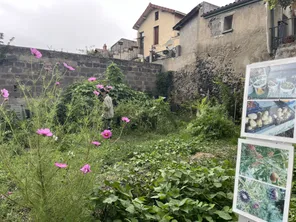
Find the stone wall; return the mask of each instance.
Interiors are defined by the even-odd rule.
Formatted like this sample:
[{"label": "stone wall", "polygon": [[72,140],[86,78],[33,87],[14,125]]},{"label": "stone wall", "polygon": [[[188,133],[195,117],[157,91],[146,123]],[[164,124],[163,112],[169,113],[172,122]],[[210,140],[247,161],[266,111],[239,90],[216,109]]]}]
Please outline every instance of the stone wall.
[{"label": "stone wall", "polygon": [[[143,63],[114,59],[101,58],[83,55],[44,50],[40,50],[43,56],[41,59],[37,59],[30,54],[30,49],[28,48],[10,46],[5,52],[3,47],[0,48],[0,89],[5,88],[10,91],[10,98],[13,100],[17,100],[22,95],[16,87],[17,84],[16,77],[27,84],[31,84],[30,78],[36,78],[43,66],[43,71],[50,70],[58,63],[57,68],[66,75],[61,81],[61,86],[65,87],[76,81],[93,76],[99,79],[104,79],[105,71],[109,64],[113,62],[117,64],[124,73],[126,83],[133,88],[138,90],[150,92],[155,89],[156,74],[161,71],[161,65],[155,64]],[[69,71],[65,72],[63,65],[63,61],[77,70],[73,71]],[[38,86],[39,90],[42,87],[41,82]],[[6,59],[2,59],[4,56]]]},{"label": "stone wall", "polygon": [[[181,54],[180,57],[161,62],[165,71],[174,70],[174,90],[173,92],[175,100],[178,103],[188,99],[193,99],[198,96],[213,95],[219,95],[219,92],[214,83],[217,80],[221,81],[230,87],[231,90],[238,90],[242,85],[245,75],[246,65],[256,62],[266,61],[272,59],[268,53],[266,28],[267,26],[267,9],[261,0],[252,4],[217,14],[210,17],[201,17],[201,15],[193,19],[198,29],[195,41],[188,42],[195,50],[195,56],[188,56]],[[224,24],[224,18],[233,14],[233,23],[231,32],[223,32]],[[182,36],[182,31],[186,31],[185,26],[180,31],[180,36]]]}]

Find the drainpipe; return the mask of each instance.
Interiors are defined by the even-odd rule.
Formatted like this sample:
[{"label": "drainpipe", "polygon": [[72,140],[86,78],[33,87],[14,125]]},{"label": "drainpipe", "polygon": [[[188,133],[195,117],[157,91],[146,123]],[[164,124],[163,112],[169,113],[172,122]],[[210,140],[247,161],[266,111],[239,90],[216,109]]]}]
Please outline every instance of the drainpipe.
[{"label": "drainpipe", "polygon": [[272,12],[269,8],[269,4],[267,2],[266,4],[266,29],[267,45],[267,50],[270,55],[272,52],[272,40],[273,30],[269,28],[271,27],[272,28],[274,23],[272,22],[274,21],[273,14],[273,10]]}]

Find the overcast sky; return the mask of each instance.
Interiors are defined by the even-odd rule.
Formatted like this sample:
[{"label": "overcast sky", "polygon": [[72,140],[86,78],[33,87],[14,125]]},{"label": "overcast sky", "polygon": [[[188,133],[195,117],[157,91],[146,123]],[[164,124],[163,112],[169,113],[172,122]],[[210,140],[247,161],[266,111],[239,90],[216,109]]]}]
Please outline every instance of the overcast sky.
[{"label": "overcast sky", "polygon": [[[203,0],[0,0],[0,32],[4,33],[6,42],[11,37],[15,37],[13,44],[15,45],[48,49],[48,48],[70,52],[77,52],[77,49],[85,49],[85,47],[94,46],[101,49],[104,43],[109,47],[121,38],[136,39],[136,31],[132,29],[134,24],[150,2],[154,4],[174,9],[186,13],[187,13]],[[233,0],[206,0],[209,2],[221,6],[235,1]]]}]

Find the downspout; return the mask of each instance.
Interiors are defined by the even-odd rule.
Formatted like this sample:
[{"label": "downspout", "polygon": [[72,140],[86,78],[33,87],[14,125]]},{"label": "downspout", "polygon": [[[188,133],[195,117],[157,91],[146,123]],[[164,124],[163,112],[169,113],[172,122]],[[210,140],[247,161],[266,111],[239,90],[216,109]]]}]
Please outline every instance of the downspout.
[{"label": "downspout", "polygon": [[270,55],[272,53],[272,49],[271,45],[272,43],[272,39],[271,34],[272,36],[272,30],[270,30],[270,27],[272,27],[272,24],[271,26],[269,25],[274,23],[273,22],[274,20],[272,11],[269,9],[269,5],[268,3],[264,4],[266,5],[266,30],[267,46],[267,50]]}]

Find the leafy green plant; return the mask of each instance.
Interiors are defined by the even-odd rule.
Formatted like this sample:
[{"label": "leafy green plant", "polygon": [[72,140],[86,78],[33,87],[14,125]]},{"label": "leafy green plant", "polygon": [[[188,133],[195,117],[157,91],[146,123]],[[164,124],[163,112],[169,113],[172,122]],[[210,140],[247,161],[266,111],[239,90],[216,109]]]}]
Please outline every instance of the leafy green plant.
[{"label": "leafy green plant", "polygon": [[[197,217],[199,221],[225,221],[235,219],[235,215],[231,212],[231,206],[233,197],[231,184],[233,183],[234,169],[228,169],[229,165],[225,163],[221,166],[216,166],[213,162],[213,168],[209,169],[198,165],[190,165],[185,162],[181,161],[171,163],[159,170],[161,168],[150,168],[155,164],[149,165],[143,165],[148,155],[144,155],[136,161],[138,167],[128,170],[127,176],[120,181],[106,182],[101,189],[95,192],[93,199],[97,205],[96,216],[103,221],[112,221],[116,220],[121,221],[129,220],[134,221],[195,221]],[[142,168],[149,167],[149,174],[143,173]],[[147,162],[158,163],[149,158]]]},{"label": "leafy green plant", "polygon": [[200,115],[188,125],[187,129],[192,135],[197,136],[201,139],[214,139],[229,138],[235,135],[235,130],[236,128],[234,124],[228,117],[227,112],[223,105],[218,105],[210,106],[203,103],[202,108],[200,111]]},{"label": "leafy green plant", "polygon": [[124,76],[121,70],[118,66],[117,64],[112,62],[107,68],[106,73],[107,80],[111,83],[109,84],[118,84],[123,83],[124,77]]},{"label": "leafy green plant", "polygon": [[169,72],[158,73],[156,76],[156,91],[157,95],[162,96],[168,98],[170,96],[170,92],[173,86],[173,72],[171,71],[167,71]]}]

